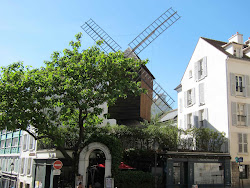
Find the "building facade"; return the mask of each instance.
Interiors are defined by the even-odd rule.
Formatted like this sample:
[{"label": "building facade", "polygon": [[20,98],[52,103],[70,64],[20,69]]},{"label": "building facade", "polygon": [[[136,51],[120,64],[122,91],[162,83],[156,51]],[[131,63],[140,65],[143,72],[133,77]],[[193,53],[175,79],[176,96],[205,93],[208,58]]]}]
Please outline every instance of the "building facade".
[{"label": "building facade", "polygon": [[19,130],[14,132],[6,130],[2,130],[0,133],[1,142],[0,155],[0,163],[1,167],[0,174],[1,178],[0,179],[0,187],[5,188],[14,187],[27,188],[32,187],[32,168],[36,154],[36,142],[34,138],[24,131]]},{"label": "building facade", "polygon": [[[228,140],[228,144],[224,144],[223,152],[229,152],[231,156],[232,180],[232,186],[239,187],[239,175],[244,185],[250,185],[249,168],[250,162],[250,158],[248,141],[250,138],[250,83],[249,79],[250,73],[250,51],[249,40],[243,43],[243,34],[237,33],[230,38],[228,42],[224,42],[205,38],[200,38],[196,46],[188,65],[182,78],[181,83],[176,89],[178,93],[178,124],[180,128],[187,129],[194,127],[200,128],[201,127],[209,128],[217,131],[224,132]],[[243,157],[243,161],[240,168],[242,172],[239,172],[238,165],[235,161],[235,157]]]}]

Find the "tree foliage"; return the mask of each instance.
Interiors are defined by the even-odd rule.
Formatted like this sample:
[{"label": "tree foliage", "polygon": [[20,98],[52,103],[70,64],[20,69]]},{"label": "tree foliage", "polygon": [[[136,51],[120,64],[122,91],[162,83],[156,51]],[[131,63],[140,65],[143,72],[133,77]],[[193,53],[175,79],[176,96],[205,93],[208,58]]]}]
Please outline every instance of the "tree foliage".
[{"label": "tree foliage", "polygon": [[[139,61],[129,58],[125,58],[123,52],[119,52],[106,54],[100,50],[98,45],[89,48],[85,50],[81,50],[81,34],[76,34],[76,41],[70,41],[70,49],[63,50],[63,53],[55,52],[51,55],[51,60],[45,62],[45,67],[37,68],[26,67],[20,62],[14,63],[6,67],[1,67],[0,88],[0,129],[6,129],[13,130],[20,129],[28,131],[36,139],[40,139],[45,138],[51,140],[58,150],[62,152],[65,157],[77,163],[79,154],[83,145],[84,130],[86,126],[97,125],[102,121],[99,115],[102,113],[104,102],[111,106],[120,97],[124,98],[128,95],[138,95],[143,91],[140,87],[140,83],[134,81],[138,76],[137,72],[147,61]],[[73,159],[65,150],[65,141],[68,137],[73,138],[71,148],[74,152]],[[32,132],[30,126],[34,128]]]}]

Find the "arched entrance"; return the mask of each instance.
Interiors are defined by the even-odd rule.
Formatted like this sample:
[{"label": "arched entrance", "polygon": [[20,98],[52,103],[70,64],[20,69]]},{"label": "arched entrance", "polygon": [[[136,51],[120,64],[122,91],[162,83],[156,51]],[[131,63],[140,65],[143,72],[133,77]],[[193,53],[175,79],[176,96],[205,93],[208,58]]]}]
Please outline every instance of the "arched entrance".
[{"label": "arched entrance", "polygon": [[97,142],[92,142],[94,143],[91,143],[82,150],[80,154],[79,163],[79,171],[78,169],[79,174],[83,176],[83,181],[82,183],[83,187],[86,187],[87,178],[87,171],[89,164],[89,158],[91,153],[95,150],[102,150],[105,155],[106,160],[105,161],[105,178],[107,177],[111,177],[111,161],[112,159],[111,154],[109,148],[105,145],[101,143]]}]

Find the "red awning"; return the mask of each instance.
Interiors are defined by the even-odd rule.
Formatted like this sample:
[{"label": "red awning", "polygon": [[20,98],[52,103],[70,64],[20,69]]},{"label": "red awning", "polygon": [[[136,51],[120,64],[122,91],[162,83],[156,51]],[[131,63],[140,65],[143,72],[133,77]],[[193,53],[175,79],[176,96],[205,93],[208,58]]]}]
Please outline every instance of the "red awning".
[{"label": "red awning", "polygon": [[[136,169],[132,167],[123,163],[122,161],[119,166],[119,169]],[[105,163],[103,164],[98,164],[98,167],[105,168]]]}]

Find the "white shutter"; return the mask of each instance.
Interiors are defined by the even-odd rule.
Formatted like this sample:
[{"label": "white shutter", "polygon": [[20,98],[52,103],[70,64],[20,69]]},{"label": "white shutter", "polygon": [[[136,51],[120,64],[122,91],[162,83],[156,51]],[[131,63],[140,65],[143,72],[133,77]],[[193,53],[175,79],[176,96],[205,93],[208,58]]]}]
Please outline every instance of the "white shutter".
[{"label": "white shutter", "polygon": [[198,119],[198,112],[193,112],[192,116],[193,114],[193,118],[191,119],[193,119],[193,123],[192,123],[196,129],[197,127],[198,129],[199,124]]},{"label": "white shutter", "polygon": [[235,126],[237,125],[237,103],[236,102],[232,102],[231,105],[231,110],[232,114],[231,112],[232,120],[232,125]]},{"label": "white shutter", "polygon": [[187,108],[187,91],[185,91],[184,94],[184,107]]},{"label": "white shutter", "polygon": [[191,96],[192,100],[192,105],[194,105],[196,101],[195,100],[195,88],[192,88]]},{"label": "white shutter", "polygon": [[246,126],[250,126],[250,104],[245,104],[246,110],[246,115],[245,113],[246,117]]},{"label": "white shutter", "polygon": [[198,62],[195,62],[194,65],[194,76],[196,83],[198,80]]},{"label": "white shutter", "polygon": [[202,76],[203,78],[207,76],[207,57],[204,57],[202,61],[203,71],[203,75]]},{"label": "white shutter", "polygon": [[207,128],[208,128],[208,110],[206,107],[204,110],[204,127]]},{"label": "white shutter", "polygon": [[230,74],[230,81],[231,91],[231,95],[234,96],[236,95],[236,83],[235,74],[231,73]]},{"label": "white shutter", "polygon": [[188,114],[184,115],[184,123],[183,128],[186,129],[187,129],[188,126],[186,125],[188,124],[187,119],[187,115]]},{"label": "white shutter", "polygon": [[245,90],[245,95],[243,96],[250,97],[250,89],[249,76],[247,75],[245,75],[245,83],[244,87],[246,87],[242,90]]},{"label": "white shutter", "polygon": [[181,114],[182,112],[182,99],[179,99],[179,110]]},{"label": "white shutter", "polygon": [[200,83],[202,84],[199,84],[199,104],[201,105],[205,104],[204,95],[204,83]]}]

